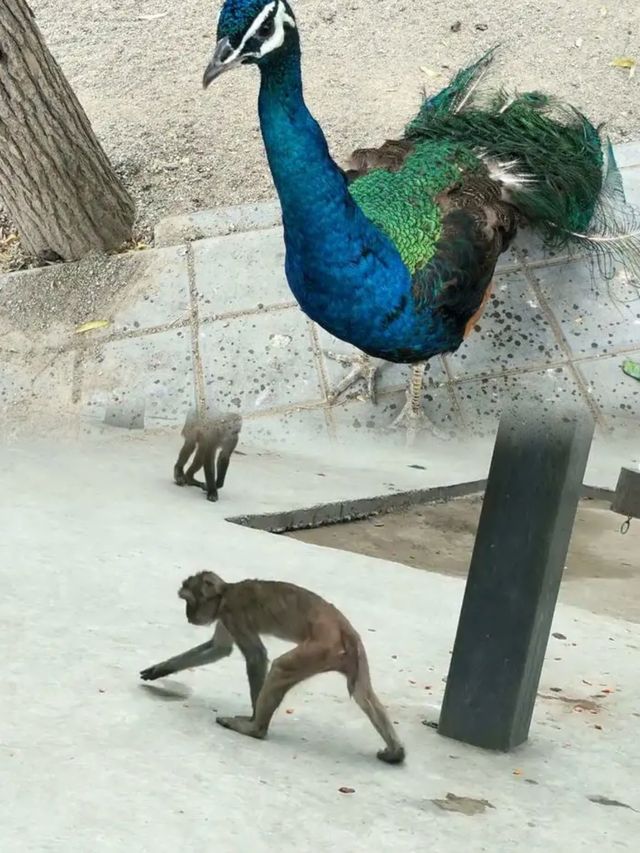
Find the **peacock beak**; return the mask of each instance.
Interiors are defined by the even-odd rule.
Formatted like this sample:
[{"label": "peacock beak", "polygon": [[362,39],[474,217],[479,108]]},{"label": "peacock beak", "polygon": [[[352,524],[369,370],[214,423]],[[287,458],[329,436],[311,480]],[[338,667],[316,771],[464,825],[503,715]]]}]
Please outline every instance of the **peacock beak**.
[{"label": "peacock beak", "polygon": [[217,77],[240,64],[241,59],[236,53],[230,43],[228,38],[222,38],[217,43],[212,57],[204,72],[203,79],[203,88],[206,89]]}]

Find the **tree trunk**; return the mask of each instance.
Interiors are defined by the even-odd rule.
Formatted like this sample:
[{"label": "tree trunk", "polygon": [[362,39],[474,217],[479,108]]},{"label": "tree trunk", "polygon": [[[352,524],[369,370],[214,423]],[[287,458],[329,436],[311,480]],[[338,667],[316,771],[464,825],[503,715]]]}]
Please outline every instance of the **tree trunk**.
[{"label": "tree trunk", "polygon": [[18,228],[24,249],[28,254],[48,258],[77,259],[95,250],[104,251],[117,248],[130,238],[134,215],[134,203],[114,172],[84,112],[57,63],[48,50],[26,0],[0,0],[0,199]]}]

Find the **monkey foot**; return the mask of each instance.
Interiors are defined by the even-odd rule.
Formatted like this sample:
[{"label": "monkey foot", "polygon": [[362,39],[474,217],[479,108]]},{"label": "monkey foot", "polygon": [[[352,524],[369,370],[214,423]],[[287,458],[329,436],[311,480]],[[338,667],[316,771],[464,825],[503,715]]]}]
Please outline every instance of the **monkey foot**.
[{"label": "monkey foot", "polygon": [[403,762],[405,758],[405,750],[402,746],[395,748],[386,748],[378,751],[377,758],[382,761],[389,764],[399,764]]},{"label": "monkey foot", "polygon": [[382,359],[374,359],[360,352],[348,355],[327,351],[325,353],[327,357],[351,369],[330,393],[330,402],[334,402],[347,390],[361,380],[365,382],[365,389],[356,395],[358,399],[375,403],[377,398],[376,389],[377,374],[382,363]]},{"label": "monkey foot", "polygon": [[251,718],[246,716],[224,717],[218,716],[215,721],[223,727],[257,739],[264,739],[266,732],[261,732],[255,728],[255,724]]}]

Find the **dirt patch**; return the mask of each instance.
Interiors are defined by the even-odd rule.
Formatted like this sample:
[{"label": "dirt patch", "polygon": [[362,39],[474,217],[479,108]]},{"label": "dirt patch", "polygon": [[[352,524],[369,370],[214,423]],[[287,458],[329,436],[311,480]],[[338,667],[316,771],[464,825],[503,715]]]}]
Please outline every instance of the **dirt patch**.
[{"label": "dirt patch", "polygon": [[[466,577],[482,503],[480,496],[453,500],[445,503],[417,506],[407,510],[374,517],[364,520],[285,534],[301,541],[398,562],[420,569]],[[626,536],[620,533],[621,517],[611,512],[607,501],[587,500],[580,502],[560,594],[561,600],[596,612],[640,622],[640,522],[634,522]]]},{"label": "dirt patch", "polygon": [[105,312],[109,313],[121,292],[139,275],[139,268],[145,264],[144,253],[129,253],[126,257],[98,255],[90,256],[78,262],[62,265],[56,264],[37,270],[14,274],[3,279],[0,285],[0,333],[6,346],[6,335],[18,333],[34,339],[34,343],[46,343],[41,336],[46,334],[52,341],[58,339],[61,331],[68,332],[80,323],[100,318]]},{"label": "dirt patch", "polygon": [[443,811],[454,812],[468,816],[472,816],[484,813],[488,808],[492,809],[496,808],[487,800],[460,796],[448,792],[445,799],[434,799],[430,801]]},{"label": "dirt patch", "polygon": [[[371,0],[296,0],[294,6],[303,42],[305,88],[309,105],[324,129],[335,156],[343,162],[354,148],[374,144],[398,133],[418,107],[423,87],[432,92],[445,85],[453,71],[499,42],[501,46],[491,81],[518,90],[544,89],[577,105],[598,123],[605,122],[615,142],[640,136],[640,88],[627,72],[609,66],[615,56],[634,55],[633,28],[637,19],[637,0],[604,4],[586,4],[581,0],[540,0],[536,4],[496,0],[489,4],[473,0],[376,0],[374,15]],[[216,21],[221,0],[91,0],[29,0],[48,45],[65,72],[116,169],[136,199],[139,221],[153,224],[161,217],[214,206],[271,198],[274,194],[266,163],[257,119],[257,74],[255,69],[240,69],[221,78],[206,94],[201,87],[202,72],[214,45]]]}]

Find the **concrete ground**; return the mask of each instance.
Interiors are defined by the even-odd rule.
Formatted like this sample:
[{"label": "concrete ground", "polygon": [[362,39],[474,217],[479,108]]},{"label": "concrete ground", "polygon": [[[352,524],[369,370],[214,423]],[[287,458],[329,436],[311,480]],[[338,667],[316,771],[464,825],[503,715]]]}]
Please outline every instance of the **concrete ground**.
[{"label": "concrete ground", "polygon": [[[0,737],[0,821],[3,851],[189,851],[212,846],[220,850],[292,851],[367,850],[499,851],[516,845],[531,851],[635,850],[640,806],[637,685],[638,625],[565,606],[557,609],[529,743],[510,755],[493,755],[445,740],[422,722],[437,720],[463,589],[463,581],[355,554],[341,553],[229,523],[224,518],[318,504],[484,475],[491,447],[430,447],[425,470],[409,467],[409,450],[329,457],[309,448],[306,457],[240,447],[247,454],[234,459],[219,504],[209,504],[197,490],[178,490],[169,479],[178,437],[104,428],[101,435],[6,440],[1,448],[0,561],[0,652],[5,661]],[[343,608],[365,637],[376,685],[408,749],[407,765],[393,769],[375,760],[378,737],[352,702],[339,678],[325,675],[295,690],[286,699],[266,743],[246,740],[214,725],[214,710],[241,713],[248,707],[244,671],[237,654],[206,671],[187,672],[148,689],[136,675],[141,667],[202,641],[206,633],[188,626],[175,592],[183,576],[203,568],[212,568],[231,580],[251,576],[291,580],[315,589]],[[593,485],[611,486],[621,448],[596,444],[587,475]],[[274,654],[283,643],[268,644]]]}]

